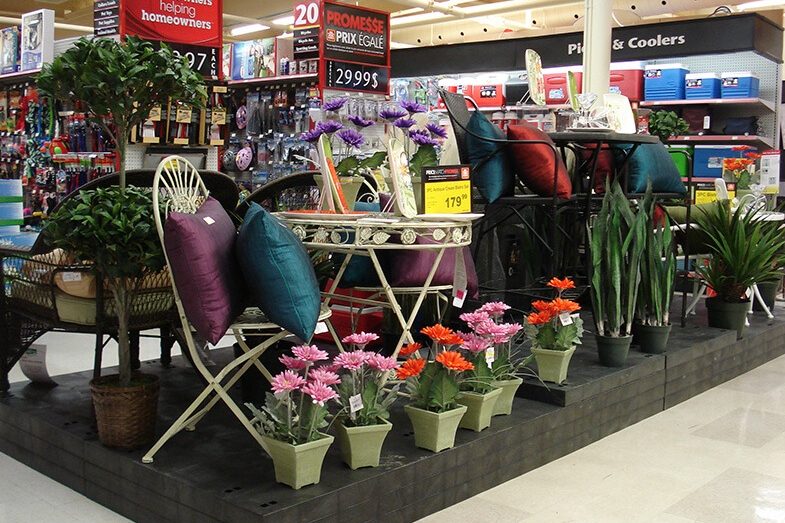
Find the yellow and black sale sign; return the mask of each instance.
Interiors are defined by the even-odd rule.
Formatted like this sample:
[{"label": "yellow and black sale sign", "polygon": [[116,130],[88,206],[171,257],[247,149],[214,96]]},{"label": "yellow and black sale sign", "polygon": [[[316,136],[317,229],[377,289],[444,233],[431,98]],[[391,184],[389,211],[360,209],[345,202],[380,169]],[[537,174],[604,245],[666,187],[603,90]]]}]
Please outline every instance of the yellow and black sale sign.
[{"label": "yellow and black sale sign", "polygon": [[424,167],[422,175],[423,205],[425,214],[454,214],[471,212],[471,182],[470,167],[466,165],[457,165],[455,166],[438,166]]}]

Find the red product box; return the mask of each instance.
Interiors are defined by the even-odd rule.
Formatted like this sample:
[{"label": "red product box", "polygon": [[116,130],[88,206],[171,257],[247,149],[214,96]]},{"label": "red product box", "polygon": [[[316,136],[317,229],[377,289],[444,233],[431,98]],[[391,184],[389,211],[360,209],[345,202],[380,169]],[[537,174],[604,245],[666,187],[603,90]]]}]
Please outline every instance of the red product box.
[{"label": "red product box", "polygon": [[481,84],[471,86],[471,95],[472,97],[479,107],[501,107],[505,104],[504,89],[503,84]]},{"label": "red product box", "polygon": [[[548,71],[543,71],[545,90],[546,104],[564,104],[569,102],[567,82],[567,69],[559,68]],[[575,81],[576,79],[577,92],[580,93],[582,88],[582,72],[574,71]]]}]

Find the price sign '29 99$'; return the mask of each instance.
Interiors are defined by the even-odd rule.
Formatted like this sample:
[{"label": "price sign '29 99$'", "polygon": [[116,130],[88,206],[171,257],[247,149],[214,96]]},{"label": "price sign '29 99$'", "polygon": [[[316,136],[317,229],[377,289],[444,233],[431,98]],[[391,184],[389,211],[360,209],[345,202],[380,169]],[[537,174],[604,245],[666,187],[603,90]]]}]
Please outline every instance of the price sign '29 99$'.
[{"label": "price sign '29 99$'", "polygon": [[328,60],[326,63],[326,87],[335,89],[361,91],[371,93],[388,94],[389,90],[389,68],[384,66],[375,66],[359,64],[347,62]]}]

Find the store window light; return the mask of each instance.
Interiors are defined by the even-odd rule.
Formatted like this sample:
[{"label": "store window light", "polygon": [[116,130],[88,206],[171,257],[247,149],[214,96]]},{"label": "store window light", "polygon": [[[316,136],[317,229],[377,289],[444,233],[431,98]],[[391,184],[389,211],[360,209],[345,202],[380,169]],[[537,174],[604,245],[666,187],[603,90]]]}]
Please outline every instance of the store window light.
[{"label": "store window light", "polygon": [[239,36],[262,31],[269,29],[269,26],[264,25],[259,23],[252,23],[254,24],[249,24],[237,26],[230,29],[230,36]]}]

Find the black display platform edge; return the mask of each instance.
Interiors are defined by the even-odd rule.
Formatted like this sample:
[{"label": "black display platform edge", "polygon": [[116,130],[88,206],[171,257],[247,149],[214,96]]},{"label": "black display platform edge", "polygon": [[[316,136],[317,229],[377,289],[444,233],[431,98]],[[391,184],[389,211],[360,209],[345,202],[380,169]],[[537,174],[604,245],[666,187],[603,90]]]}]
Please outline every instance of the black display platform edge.
[{"label": "black display platform edge", "polygon": [[[755,317],[746,337],[737,343],[733,333],[689,326],[681,333],[695,341],[672,346],[666,355],[641,359],[641,364],[620,372],[590,393],[562,408],[517,397],[513,415],[494,418],[493,427],[479,434],[460,429],[453,449],[436,454],[414,449],[408,421],[399,407],[393,413],[394,428],[386,445],[381,468],[351,471],[340,463],[335,447],[328,454],[321,484],[295,491],[273,483],[269,460],[225,410],[210,414],[196,432],[179,435],[160,452],[152,466],[140,463],[142,451],[122,452],[104,448],[97,442],[89,413],[88,372],[59,377],[62,386],[50,390],[18,385],[12,387],[13,396],[0,400],[0,450],[134,521],[242,522],[246,521],[303,522],[414,521],[565,455],[650,416],[785,353],[785,322],[776,320],[770,325]],[[197,380],[188,368],[160,370],[148,362],[149,370],[169,375],[170,389],[164,388],[158,429],[161,433],[195,393]]]}]

